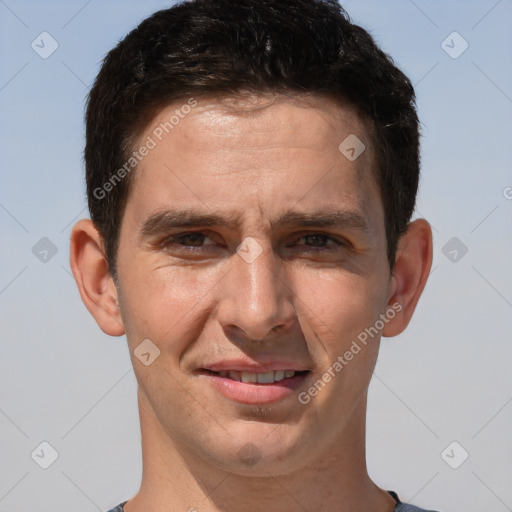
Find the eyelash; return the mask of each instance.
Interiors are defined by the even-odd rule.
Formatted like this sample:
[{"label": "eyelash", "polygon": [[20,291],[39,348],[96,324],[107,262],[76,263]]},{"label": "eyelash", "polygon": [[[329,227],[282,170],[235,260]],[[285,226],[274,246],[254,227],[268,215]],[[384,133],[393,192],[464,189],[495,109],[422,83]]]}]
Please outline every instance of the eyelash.
[{"label": "eyelash", "polygon": [[[163,243],[165,247],[179,246],[179,247],[191,252],[196,252],[205,248],[205,245],[193,246],[179,243],[179,240],[189,237],[200,236],[208,238],[208,235],[201,232],[190,232],[172,236]],[[307,252],[326,252],[336,250],[337,248],[347,246],[347,243],[344,242],[326,234],[320,233],[308,233],[297,238],[297,240],[304,239],[311,237],[321,237],[324,239],[333,243],[330,247],[322,247],[308,246]]]}]

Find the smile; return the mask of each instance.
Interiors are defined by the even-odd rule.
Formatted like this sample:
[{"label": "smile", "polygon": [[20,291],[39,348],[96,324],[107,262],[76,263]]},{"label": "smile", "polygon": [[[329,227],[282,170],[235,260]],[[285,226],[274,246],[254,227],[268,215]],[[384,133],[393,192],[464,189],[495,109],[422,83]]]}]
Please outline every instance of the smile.
[{"label": "smile", "polygon": [[291,396],[303,384],[307,377],[312,372],[308,371],[284,370],[279,370],[263,372],[251,372],[231,370],[224,370],[216,372],[209,370],[204,370],[199,373],[199,377],[205,377],[215,390],[227,398],[237,402],[249,404],[256,404],[277,402]]},{"label": "smile", "polygon": [[263,373],[230,370],[228,371],[211,372],[215,373],[221,377],[224,377],[241,382],[248,383],[268,384],[269,383],[279,382],[287,378],[293,377],[297,372],[294,370],[282,370],[270,371]]}]

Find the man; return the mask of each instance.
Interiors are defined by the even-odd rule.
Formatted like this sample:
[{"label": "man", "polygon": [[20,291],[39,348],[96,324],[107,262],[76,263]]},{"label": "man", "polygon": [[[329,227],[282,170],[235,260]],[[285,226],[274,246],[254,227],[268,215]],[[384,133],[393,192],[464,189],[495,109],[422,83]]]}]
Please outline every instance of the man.
[{"label": "man", "polygon": [[422,510],[400,502],[396,493],[379,488],[368,476],[365,459],[366,396],[382,336],[394,336],[406,329],[425,285],[432,262],[432,233],[424,218],[411,222],[419,178],[418,124],[412,85],[362,28],[354,26],[335,0],[194,0],[154,14],[135,29],[107,55],[88,99],[85,156],[90,219],[77,222],[71,237],[71,265],[83,301],[103,331],[115,337],[126,334],[137,382],[142,439],[143,473],[140,491],[113,511],[138,512],[235,512],[246,511],[401,512]]}]

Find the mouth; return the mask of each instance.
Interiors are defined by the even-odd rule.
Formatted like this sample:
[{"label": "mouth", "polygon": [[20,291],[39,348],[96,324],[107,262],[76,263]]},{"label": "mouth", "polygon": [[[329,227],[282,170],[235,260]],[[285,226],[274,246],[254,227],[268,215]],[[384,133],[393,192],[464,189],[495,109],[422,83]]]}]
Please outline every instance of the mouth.
[{"label": "mouth", "polygon": [[215,371],[207,369],[200,369],[198,375],[207,379],[212,385],[216,391],[220,392],[223,396],[240,403],[255,404],[278,402],[290,397],[304,382],[311,373],[310,370],[299,371],[295,370],[277,370],[262,372],[252,372],[233,370],[225,370]]},{"label": "mouth", "polygon": [[305,374],[309,371],[284,370],[280,370],[256,373],[256,372],[229,370],[220,371],[216,372],[211,370],[203,370],[210,374],[244,383],[263,384],[272,384],[295,377],[297,375]]}]

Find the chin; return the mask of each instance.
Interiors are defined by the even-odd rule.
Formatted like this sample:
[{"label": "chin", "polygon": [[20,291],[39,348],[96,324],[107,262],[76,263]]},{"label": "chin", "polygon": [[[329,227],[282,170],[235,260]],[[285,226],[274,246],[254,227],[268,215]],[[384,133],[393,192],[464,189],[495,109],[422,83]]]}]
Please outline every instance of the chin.
[{"label": "chin", "polygon": [[[265,477],[272,475],[277,475],[290,473],[298,469],[306,459],[302,453],[300,440],[301,436],[295,436],[290,432],[279,431],[279,426],[274,424],[257,425],[253,424],[248,431],[239,430],[238,435],[232,435],[228,444],[223,446],[218,446],[218,450],[213,454],[210,449],[216,445],[212,442],[207,445],[209,452],[207,456],[213,464],[225,471],[241,475]],[[261,426],[266,427],[261,430]]]},{"label": "chin", "polygon": [[295,456],[285,453],[281,450],[277,451],[271,451],[259,448],[249,442],[244,445],[236,452],[222,458],[222,460],[217,459],[219,467],[227,472],[244,476],[259,477],[265,477],[282,475],[291,473],[299,468],[298,463]]}]

